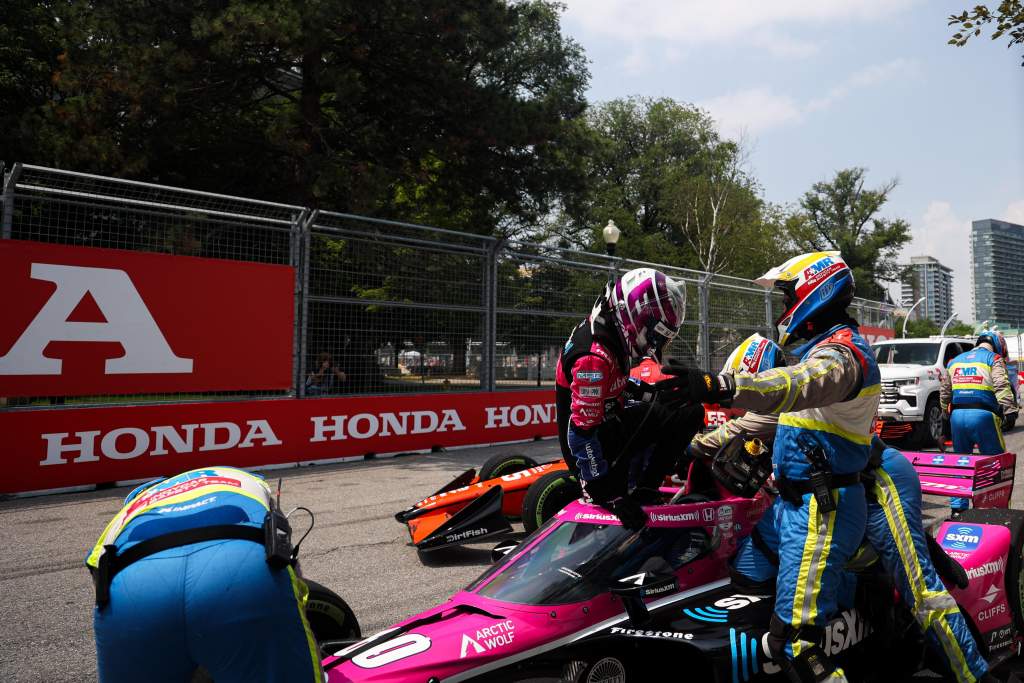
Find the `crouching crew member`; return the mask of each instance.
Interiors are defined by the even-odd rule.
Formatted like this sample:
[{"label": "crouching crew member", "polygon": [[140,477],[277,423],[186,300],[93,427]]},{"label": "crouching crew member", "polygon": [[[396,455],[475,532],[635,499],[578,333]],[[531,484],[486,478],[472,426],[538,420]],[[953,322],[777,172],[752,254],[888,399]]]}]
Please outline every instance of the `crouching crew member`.
[{"label": "crouching crew member", "polygon": [[323,683],[319,652],[304,612],[308,588],[295,571],[288,525],[262,478],[228,466],[194,470],[138,487],[128,495],[120,512],[112,519],[86,560],[97,588],[94,621],[100,683],[156,682],[179,683],[189,680],[200,666],[218,682],[272,682]]}]

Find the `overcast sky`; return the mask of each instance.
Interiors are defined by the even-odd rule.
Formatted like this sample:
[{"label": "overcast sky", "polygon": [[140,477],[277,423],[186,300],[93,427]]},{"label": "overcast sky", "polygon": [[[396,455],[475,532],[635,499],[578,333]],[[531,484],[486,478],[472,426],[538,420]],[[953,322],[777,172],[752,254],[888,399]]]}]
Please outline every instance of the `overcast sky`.
[{"label": "overcast sky", "polygon": [[751,169],[762,185],[767,201],[792,204],[814,183],[847,166],[866,166],[869,187],[894,177],[901,181],[882,214],[909,220],[914,238],[903,258],[928,253],[954,270],[955,309],[965,321],[972,319],[968,241],[971,220],[996,217],[1024,224],[1024,47],[1006,48],[1006,41],[993,42],[984,34],[961,49],[948,45],[947,16],[974,4],[974,0],[770,0],[567,0],[562,30],[582,44],[591,62],[590,101],[597,102],[632,95],[667,97],[705,107],[717,119],[726,135],[746,134],[752,142]]}]

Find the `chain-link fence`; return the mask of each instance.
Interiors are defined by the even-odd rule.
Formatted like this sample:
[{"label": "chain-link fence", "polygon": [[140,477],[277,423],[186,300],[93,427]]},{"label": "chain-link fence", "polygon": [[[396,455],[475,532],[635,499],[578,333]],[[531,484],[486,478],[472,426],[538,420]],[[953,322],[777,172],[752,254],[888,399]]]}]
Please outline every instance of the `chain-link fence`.
[{"label": "chain-link fence", "polygon": [[[7,406],[197,400],[281,395],[310,396],[524,388],[553,385],[558,352],[574,325],[587,314],[609,278],[632,268],[650,265],[685,283],[687,291],[686,321],[670,350],[672,356],[699,367],[719,368],[733,348],[754,331],[770,336],[782,300],[746,280],[525,242],[511,241],[423,226],[19,164],[4,174],[2,238],[293,265],[296,269],[293,385],[289,391],[49,398],[9,399]],[[857,299],[854,310],[862,325],[890,326],[894,306]]]}]

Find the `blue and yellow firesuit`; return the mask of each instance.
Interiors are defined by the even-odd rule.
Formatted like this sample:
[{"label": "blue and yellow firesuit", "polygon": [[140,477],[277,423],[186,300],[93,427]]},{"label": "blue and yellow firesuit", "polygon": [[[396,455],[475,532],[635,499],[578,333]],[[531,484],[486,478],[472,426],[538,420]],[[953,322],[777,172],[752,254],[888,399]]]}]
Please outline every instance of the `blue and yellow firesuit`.
[{"label": "blue and yellow firesuit", "polygon": [[[945,663],[957,682],[970,683],[980,679],[987,670],[987,666],[961,613],[940,579],[929,554],[922,517],[920,480],[911,462],[898,451],[875,439],[873,445],[880,453],[879,466],[871,471],[874,483],[868,492],[866,536],[922,630],[930,647]],[[751,537],[745,538],[733,562],[733,570],[751,582],[765,584],[777,577],[781,499],[777,498],[757,525],[757,543]],[[768,441],[774,437],[775,417],[748,413],[694,440],[689,451],[696,456],[710,457],[728,441],[741,435]]]},{"label": "blue and yellow firesuit", "polygon": [[[871,428],[880,394],[880,373],[869,346],[852,325],[839,324],[809,341],[796,352],[802,361],[793,366],[764,371],[756,374],[737,373],[732,377],[735,385],[734,406],[764,414],[779,414],[773,457],[774,474],[799,486],[807,485],[811,466],[797,440],[804,434],[823,448],[832,473],[848,479],[864,469],[868,461]],[[837,598],[844,565],[855,553],[865,535],[866,506],[863,486],[857,482],[830,490],[837,509],[822,513],[814,496],[808,492],[793,500],[780,500],[765,516],[776,521],[779,555],[774,626],[784,627],[773,641],[781,650],[778,655],[797,660],[820,655],[806,627],[822,627],[837,610]],[[842,671],[837,669],[827,680],[846,680]]]},{"label": "blue and yellow firesuit", "polygon": [[[169,548],[138,560],[112,576],[109,602],[94,611],[99,677],[102,683],[146,681],[176,683],[191,680],[192,672],[201,665],[216,681],[321,683],[323,679],[317,647],[303,612],[308,589],[291,566],[273,570],[267,563],[264,545],[248,540],[223,540],[217,539]],[[129,494],[121,511],[110,521],[85,563],[95,571],[108,544],[116,547],[119,554],[141,542],[167,534],[196,528],[224,525],[245,525],[260,528],[273,503],[270,490],[264,479],[231,467],[213,467],[191,471],[139,487]]]},{"label": "blue and yellow firesuit", "polygon": [[[971,454],[976,444],[981,455],[993,455],[1005,452],[1005,444],[1002,434],[1002,413],[1017,410],[1003,357],[984,345],[979,346],[952,359],[947,365],[947,370],[942,379],[940,391],[940,406],[944,414],[951,410],[950,425],[954,452]],[[951,505],[955,510],[968,508],[967,498],[953,498]]]}]

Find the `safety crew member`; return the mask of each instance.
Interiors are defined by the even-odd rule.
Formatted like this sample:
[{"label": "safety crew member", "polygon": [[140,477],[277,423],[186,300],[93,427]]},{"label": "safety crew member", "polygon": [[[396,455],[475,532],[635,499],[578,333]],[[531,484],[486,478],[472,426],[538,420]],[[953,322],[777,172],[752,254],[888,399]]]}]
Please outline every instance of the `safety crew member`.
[{"label": "safety crew member", "polygon": [[[863,477],[868,484],[866,536],[925,635],[928,644],[958,683],[971,683],[986,678],[987,664],[954,600],[940,579],[940,574],[952,581],[962,580],[966,575],[956,576],[955,563],[923,528],[920,479],[908,458],[875,437],[872,442],[871,456]],[[782,498],[778,496],[759,521],[751,535],[743,539],[732,564],[733,581],[742,590],[761,590],[774,585],[779,561],[778,519]],[[712,458],[734,439],[758,439],[769,443],[774,437],[778,417],[747,412],[710,432],[696,437],[688,450],[695,457]],[[782,350],[770,341],[756,335],[742,342],[726,363],[726,370],[756,372],[778,366],[784,361]],[[940,564],[942,572],[937,571],[936,563]]]},{"label": "safety crew member", "polygon": [[685,316],[685,287],[655,269],[643,268],[628,271],[599,297],[590,315],[575,328],[562,349],[556,369],[556,408],[561,450],[568,467],[580,478],[585,496],[615,513],[630,528],[642,528],[647,518],[640,505],[655,502],[649,498],[676,463],[681,443],[686,443],[702,428],[703,408],[699,405],[677,410],[651,400],[634,402],[626,407],[624,389],[641,385],[628,382],[630,366],[649,355],[660,359],[665,348],[677,334]]},{"label": "safety crew member", "polygon": [[837,609],[837,597],[844,564],[853,556],[865,535],[866,505],[860,473],[868,463],[871,427],[880,395],[880,375],[873,353],[846,310],[854,295],[854,275],[837,251],[802,254],[771,270],[755,282],[782,290],[785,311],[776,323],[781,346],[798,338],[808,341],[793,352],[801,360],[796,365],[754,373],[722,373],[717,376],[703,371],[677,371],[678,389],[695,402],[731,400],[735,408],[780,415],[773,450],[773,466],[783,501],[778,505],[779,561],[776,605],[765,644],[793,681],[846,681],[845,675],[818,646],[822,627]]},{"label": "safety crew member", "polygon": [[149,483],[132,490],[86,559],[96,585],[97,605],[93,613],[100,683],[187,681],[200,666],[219,683],[249,681],[323,683],[318,649],[303,610],[309,589],[295,571],[289,530],[264,479],[232,467],[209,467]]},{"label": "safety crew member", "polygon": [[[986,330],[979,335],[974,348],[953,358],[947,365],[947,372],[943,374],[940,389],[940,407],[949,420],[953,451],[957,453],[971,454],[976,444],[981,455],[993,455],[1005,452],[1005,444],[1002,434],[1002,415],[1018,411],[1005,365],[1004,346],[996,331]],[[969,508],[969,499],[957,497],[950,502],[954,511]]]}]

